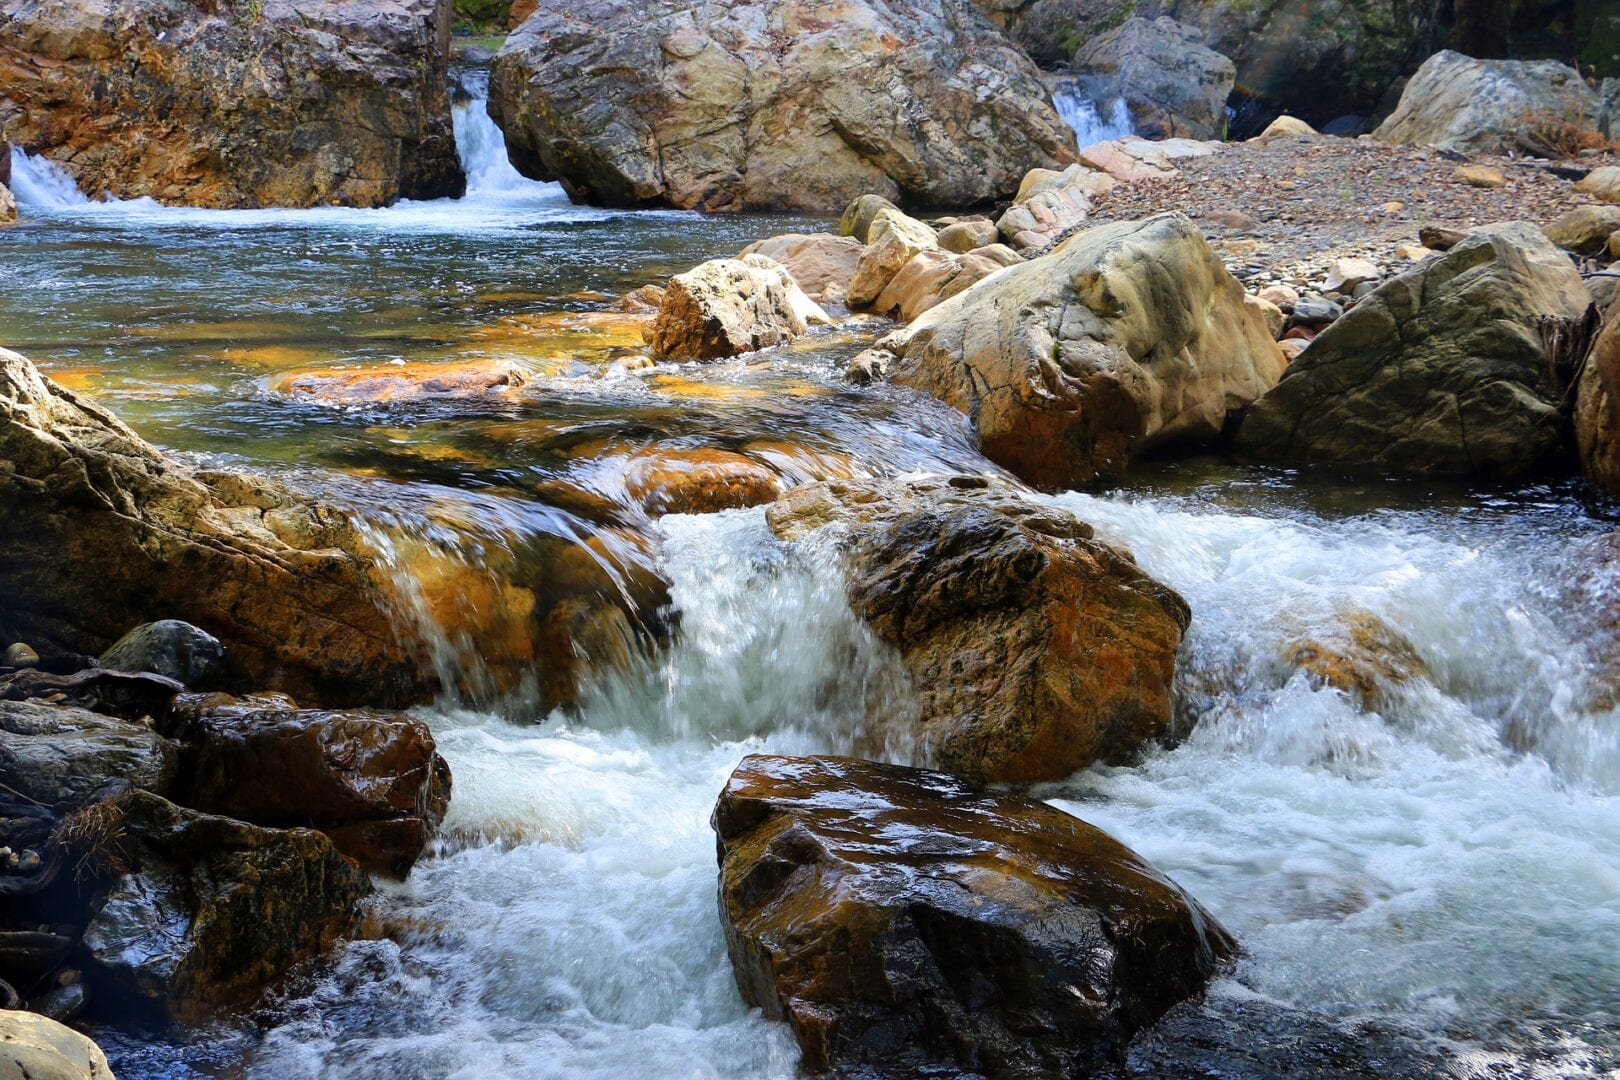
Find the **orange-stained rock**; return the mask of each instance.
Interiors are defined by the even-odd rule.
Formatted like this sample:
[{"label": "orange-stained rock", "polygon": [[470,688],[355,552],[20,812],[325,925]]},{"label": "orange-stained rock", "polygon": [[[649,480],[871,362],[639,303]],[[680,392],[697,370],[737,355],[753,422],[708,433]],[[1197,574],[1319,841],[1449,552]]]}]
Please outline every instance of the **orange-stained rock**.
[{"label": "orange-stained rock", "polygon": [[1091,528],[1065,512],[1034,503],[1010,488],[963,476],[942,480],[831,482],[793,489],[766,511],[775,534],[790,540],[836,522],[846,529],[849,604],[880,638],[898,647],[910,676],[917,708],[916,739],[931,763],[977,783],[1028,783],[1060,779],[1098,760],[1122,761],[1165,732],[1171,717],[1171,689],[1176,652],[1191,616],[1178,594],[1141,572],[1127,554],[1092,539]]},{"label": "orange-stained rock", "polygon": [[423,699],[431,684],[414,649],[400,644],[391,589],[373,552],[345,514],[243,473],[196,472],[149,445],[102,408],[43,377],[26,358],[0,349],[0,493],[0,547],[8,556],[0,561],[0,637],[62,652],[98,654],[131,627],[160,616],[184,620],[212,634],[226,646],[227,680],[236,685],[286,690],[311,703],[387,705]]},{"label": "orange-stained rock", "polygon": [[45,3],[9,3],[0,17],[0,84],[6,87],[0,122],[10,142],[63,164],[85,193],[154,198],[162,203],[227,208],[328,205],[380,206],[401,198],[424,199],[459,196],[466,186],[454,143],[447,79],[451,0],[257,0],[253,4],[178,3],[167,0],[51,0]]},{"label": "orange-stained rock", "polygon": [[506,394],[523,385],[530,378],[527,368],[507,360],[473,360],[447,363],[419,362],[397,365],[379,365],[356,368],[317,368],[285,372],[272,376],[266,384],[270,391],[325,405],[401,402],[433,397],[477,397]]},{"label": "orange-stained rock", "polygon": [[1283,645],[1286,662],[1308,673],[1316,683],[1342,691],[1363,708],[1379,709],[1390,687],[1430,676],[1429,670],[1411,642],[1381,618],[1365,610],[1352,609],[1327,625],[1313,628],[1290,639]]},{"label": "orange-stained rock", "polygon": [[1237,948],[1231,936],[1194,900],[1135,853],[1100,830],[1045,803],[1016,795],[977,793],[949,775],[846,758],[746,757],[729,779],[712,814],[719,847],[721,913],[730,957],[744,1000],[791,1027],[809,1072],[883,1076],[1081,1077],[1095,1074],[1122,1056],[1133,1034],[1200,989]]},{"label": "orange-stained rock", "polygon": [[1620,302],[1609,309],[1604,324],[1591,348],[1577,383],[1574,422],[1577,445],[1582,466],[1587,477],[1611,493],[1620,494]]},{"label": "orange-stained rock", "polygon": [[823,480],[850,479],[867,474],[865,469],[851,457],[839,452],[815,449],[796,443],[777,440],[755,440],[743,445],[740,449],[743,454],[765,463],[790,484],[806,484]]},{"label": "orange-stained rock", "polygon": [[710,448],[656,448],[637,455],[627,465],[625,480],[629,496],[651,514],[677,513],[694,514],[751,506],[772,501],[783,490],[780,478],[772,469],[742,454]]}]

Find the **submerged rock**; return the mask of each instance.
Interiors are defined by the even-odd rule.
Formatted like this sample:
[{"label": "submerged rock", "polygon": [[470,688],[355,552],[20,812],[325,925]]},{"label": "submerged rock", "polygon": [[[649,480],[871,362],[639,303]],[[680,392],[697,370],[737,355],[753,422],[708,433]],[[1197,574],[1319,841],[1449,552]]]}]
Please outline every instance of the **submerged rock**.
[{"label": "submerged rock", "polygon": [[1083,1076],[1121,1054],[1134,1033],[1198,990],[1236,949],[1232,938],[1198,904],[1136,854],[1089,824],[1035,800],[1013,795],[979,794],[945,774],[843,758],[755,757],[744,758],[720,795],[711,821],[718,836],[722,917],[731,958],[745,1001],[790,1024],[810,1071],[870,1068],[888,1075],[928,1075],[951,1067],[994,1076]]},{"label": "submerged rock", "polygon": [[85,930],[83,946],[92,976],[118,993],[179,1021],[197,1021],[247,999],[296,964],[317,955],[352,924],[371,885],[364,872],[342,855],[324,834],[309,829],[270,829],[187,810],[148,792],[134,791],[120,805],[122,842],[133,869],[117,878]]},{"label": "submerged rock", "polygon": [[396,632],[392,600],[374,556],[346,515],[244,474],[195,471],[158,451],[99,406],[44,377],[26,358],[0,349],[0,458],[9,464],[0,474],[0,542],[9,556],[0,562],[0,632],[61,652],[106,649],[117,633],[162,612],[210,632],[227,647],[228,679],[252,686],[286,689],[314,703],[387,705],[424,696],[425,675]]},{"label": "submerged rock", "polygon": [[1430,57],[1407,82],[1395,111],[1376,129],[1375,137],[1390,143],[1429,145],[1465,154],[1498,154],[1528,150],[1541,153],[1550,149],[1547,142],[1563,129],[1596,131],[1599,98],[1575,69],[1555,61],[1479,60],[1446,49]]},{"label": "submerged rock", "polygon": [[63,164],[86,192],[218,208],[327,205],[379,206],[401,198],[423,199],[459,195],[465,186],[452,131],[447,77],[450,0],[264,0],[260,3],[197,4],[167,0],[47,0],[8,0],[0,5],[0,65],[5,68],[6,100],[0,107],[0,127],[11,142]]},{"label": "submerged rock", "polygon": [[660,358],[693,361],[721,359],[786,343],[804,334],[811,324],[829,324],[831,320],[802,290],[782,265],[761,255],[749,254],[737,259],[714,259],[669,280],[660,310],[651,330],[649,344]]},{"label": "submerged rock", "polygon": [[1385,621],[1367,610],[1351,609],[1330,622],[1295,635],[1283,644],[1284,659],[1289,665],[1306,672],[1316,684],[1341,691],[1363,709],[1380,709],[1391,687],[1430,677],[1429,669],[1410,640]]},{"label": "submerged rock", "polygon": [[8,1080],[113,1080],[113,1072],[103,1052],[91,1039],[51,1019],[34,1013],[17,1010],[0,1010],[0,1076]]},{"label": "submerged rock", "polygon": [[1561,407],[1573,358],[1560,355],[1583,335],[1590,298],[1575,267],[1532,224],[1513,223],[1476,229],[1449,251],[1385,283],[1316,337],[1273,389],[1249,411],[1238,434],[1238,446],[1254,455],[1281,462],[1367,466],[1407,473],[1518,476],[1543,468],[1565,448]]},{"label": "submerged rock", "polygon": [[404,713],[338,712],[266,707],[257,702],[203,703],[189,708],[182,702],[186,748],[179,801],[195,809],[266,826],[317,828],[331,837],[338,849],[371,871],[402,879],[420,855],[449,808],[451,773],[425,723]]},{"label": "submerged rock", "polygon": [[985,455],[1030,482],[1047,487],[1071,487],[1123,475],[1132,454],[1171,445],[1214,441],[1231,416],[1273,386],[1286,364],[1262,319],[1244,303],[1244,293],[1191,221],[1179,214],[1162,214],[1140,221],[1108,225],[1076,233],[1037,259],[1009,268],[981,286],[946,301],[875,346],[895,381],[930,393],[971,417]]},{"label": "submerged rock", "polygon": [[928,206],[968,206],[1011,194],[1027,168],[1071,160],[1070,133],[1048,101],[1035,67],[962,0],[929,0],[905,5],[883,0],[702,2],[695,5],[630,0],[543,1],[501,49],[493,65],[489,108],[507,136],[514,164],[528,176],[560,180],[575,198],[598,205],[668,204],[684,208],[837,210],[865,191]]},{"label": "submerged rock", "polygon": [[1226,128],[1225,107],[1236,76],[1236,68],[1228,57],[1204,46],[1202,32],[1165,16],[1154,20],[1133,17],[1118,27],[1083,41],[1073,60],[1074,74],[1087,77],[1094,83],[1092,93],[1099,101],[1121,96],[1129,107],[1136,133],[1152,139],[1177,138],[1220,139]]},{"label": "submerged rock", "polygon": [[151,672],[177,681],[192,689],[205,689],[221,672],[224,650],[217,638],[181,620],[164,620],[139,626],[127,633],[100,656],[102,668],[127,672]]},{"label": "submerged rock", "polygon": [[1092,539],[1090,526],[1003,488],[960,477],[957,481],[829,482],[792,490],[766,512],[775,535],[791,540],[832,524],[844,530],[849,604],[880,638],[897,646],[911,679],[917,710],[914,738],[931,763],[978,783],[1028,783],[1060,779],[1098,760],[1123,760],[1168,729],[1176,651],[1191,617],[1182,598],[1138,569],[1127,554]]},{"label": "submerged rock", "polygon": [[296,400],[331,406],[348,406],[377,403],[394,404],[440,398],[471,399],[506,396],[525,385],[533,375],[526,365],[507,359],[476,359],[463,361],[443,362],[432,361],[339,368],[322,367],[276,373],[266,381],[266,389]]},{"label": "submerged rock", "polygon": [[670,448],[648,451],[632,459],[626,471],[626,492],[650,514],[680,513],[695,514],[757,505],[774,500],[782,489],[781,479],[773,469],[742,454],[709,448],[686,449]]}]

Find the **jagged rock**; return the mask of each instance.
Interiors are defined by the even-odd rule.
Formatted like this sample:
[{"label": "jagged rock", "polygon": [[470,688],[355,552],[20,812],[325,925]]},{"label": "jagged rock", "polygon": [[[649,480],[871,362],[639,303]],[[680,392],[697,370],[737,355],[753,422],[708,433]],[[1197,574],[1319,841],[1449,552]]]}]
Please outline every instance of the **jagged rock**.
[{"label": "jagged rock", "polygon": [[229,679],[256,686],[286,689],[311,702],[385,705],[425,696],[425,673],[399,641],[387,588],[373,555],[345,515],[244,474],[194,471],[153,448],[104,409],[44,377],[24,356],[0,352],[0,501],[8,509],[0,518],[0,594],[8,598],[0,616],[5,633],[58,651],[105,650],[115,634],[160,612],[207,630],[226,646]]},{"label": "jagged rock", "polygon": [[103,1052],[91,1039],[53,1020],[35,1013],[13,1010],[0,1010],[0,1080],[113,1080],[113,1072]]},{"label": "jagged rock", "polygon": [[1115,187],[1118,182],[1110,174],[1076,164],[1060,174],[1038,169],[1025,179],[1016,202],[998,219],[997,229],[1012,249],[1026,255],[1044,248],[1083,221],[1092,209],[1093,200]]},{"label": "jagged rock", "polygon": [[360,901],[370,892],[369,878],[322,833],[306,829],[271,829],[187,810],[148,792],[133,791],[121,805],[123,843],[135,869],[118,877],[88,925],[82,943],[92,973],[107,985],[177,1021],[194,1022],[242,1002],[296,964],[317,955],[354,922]]},{"label": "jagged rock", "polygon": [[1231,415],[1274,385],[1285,363],[1263,321],[1243,303],[1244,294],[1192,222],[1180,214],[1162,214],[1139,221],[1113,224],[1076,233],[1039,258],[1014,266],[978,287],[946,301],[878,344],[894,380],[932,394],[971,417],[986,455],[1032,484],[1066,488],[1123,474],[1131,454],[1152,448],[1215,440]]},{"label": "jagged rock", "polygon": [[451,775],[425,723],[404,713],[336,712],[268,707],[256,702],[211,705],[192,710],[182,729],[187,745],[178,800],[191,808],[265,826],[317,828],[332,838],[338,849],[371,871],[403,879],[441,823],[450,799]]},{"label": "jagged rock", "polygon": [[830,318],[804,294],[784,266],[760,255],[746,255],[738,259],[715,259],[670,279],[648,342],[659,357],[678,360],[713,360],[783,344],[803,335],[811,324],[830,324]]},{"label": "jagged rock", "polygon": [[1085,1076],[1122,1055],[1133,1034],[1200,989],[1237,946],[1215,919],[1145,860],[1101,831],[1044,803],[1015,795],[976,793],[949,775],[846,758],[752,756],[737,766],[717,801],[712,821],[719,842],[721,919],[743,999],[790,1026],[810,1071],[858,1075]]},{"label": "jagged rock", "polygon": [[888,0],[756,0],[686,4],[632,0],[545,0],[506,42],[492,66],[490,110],[506,134],[514,164],[528,176],[560,180],[577,199],[607,206],[662,202],[684,208],[836,210],[866,191],[925,206],[965,207],[1010,195],[1028,168],[1071,161],[1070,133],[1048,101],[1035,67],[962,0],[926,0],[905,5]]},{"label": "jagged rock", "polygon": [[872,311],[910,322],[926,311],[975,284],[1005,266],[1022,261],[1013,251],[999,244],[974,252],[957,255],[940,250],[921,252],[908,261],[890,280],[876,300],[870,306]]},{"label": "jagged rock", "polygon": [[1163,144],[1136,139],[1120,139],[1101,142],[1081,149],[1080,158],[1083,165],[1106,174],[1122,184],[1159,179],[1176,174],[1176,169]]},{"label": "jagged rock", "polygon": [[128,672],[150,672],[172,679],[192,689],[204,688],[220,674],[224,655],[223,646],[215,637],[181,620],[164,620],[139,626],[124,635],[100,657],[100,666],[110,670]]},{"label": "jagged rock", "polygon": [[0,106],[0,134],[32,153],[47,155],[72,172],[83,190],[126,198],[149,196],[166,203],[219,207],[343,205],[377,206],[397,199],[458,196],[466,184],[454,146],[447,81],[450,0],[228,0],[216,5],[175,0],[6,0],[0,7],[0,64],[6,72],[6,99]]},{"label": "jagged rock", "polygon": [[[14,196],[5,183],[0,182],[0,224],[5,224],[15,222],[18,216],[17,204]],[[9,160],[9,150],[5,150],[7,155]]]},{"label": "jagged rock", "polygon": [[1569,372],[1559,354],[1583,335],[1590,298],[1574,266],[1531,224],[1513,223],[1477,229],[1446,253],[1390,280],[1318,335],[1272,390],[1247,413],[1237,436],[1241,449],[1275,461],[1368,466],[1399,472],[1518,476],[1543,468],[1564,449],[1560,406]]},{"label": "jagged rock", "polygon": [[1138,569],[1128,555],[1092,539],[1090,527],[1004,488],[962,477],[955,481],[830,482],[794,489],[767,510],[767,521],[778,536],[791,540],[833,523],[842,530],[850,605],[880,638],[897,646],[911,678],[917,709],[914,735],[931,763],[977,782],[1027,783],[1060,779],[1097,760],[1124,760],[1167,730],[1175,654],[1190,615],[1182,598]]},{"label": "jagged rock", "polygon": [[1620,308],[1610,306],[1604,324],[1587,357],[1576,386],[1574,428],[1581,464],[1587,477],[1612,493],[1620,494]]},{"label": "jagged rock", "polygon": [[1231,60],[1203,45],[1201,31],[1164,16],[1154,20],[1132,18],[1116,28],[1091,37],[1081,45],[1073,60],[1073,72],[1092,81],[1092,95],[1098,99],[1122,97],[1128,105],[1136,133],[1149,138],[1219,139],[1226,128],[1225,106],[1237,73]]},{"label": "jagged rock", "polygon": [[1376,129],[1375,137],[1390,143],[1435,146],[1449,151],[1472,154],[1530,150],[1546,152],[1548,130],[1564,126],[1595,130],[1599,102],[1596,94],[1572,67],[1553,61],[1477,60],[1446,49],[1430,57],[1409,80],[1393,113]]},{"label": "jagged rock", "polygon": [[818,304],[841,303],[845,301],[863,249],[862,242],[848,236],[821,233],[817,234],[786,234],[755,242],[744,248],[739,257],[756,254],[780,263],[809,298]]}]

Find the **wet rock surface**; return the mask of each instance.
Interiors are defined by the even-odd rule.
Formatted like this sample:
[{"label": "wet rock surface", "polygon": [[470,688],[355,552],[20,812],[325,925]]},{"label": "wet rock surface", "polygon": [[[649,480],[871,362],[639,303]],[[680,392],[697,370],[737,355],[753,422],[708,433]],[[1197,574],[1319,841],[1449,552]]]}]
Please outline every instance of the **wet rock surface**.
[{"label": "wet rock surface", "polygon": [[0,495],[9,509],[0,521],[0,541],[12,556],[0,564],[0,589],[8,598],[0,636],[66,651],[108,648],[116,635],[162,611],[205,630],[226,645],[230,681],[289,690],[302,699],[333,704],[391,704],[423,694],[424,672],[398,639],[390,600],[375,559],[345,515],[244,474],[195,471],[158,451],[98,405],[46,378],[23,356],[0,351],[0,455],[11,467],[0,475]]},{"label": "wet rock surface", "polygon": [[1262,319],[1246,307],[1242,291],[1190,221],[1177,213],[1163,215],[1076,233],[1039,258],[999,273],[990,283],[947,301],[876,345],[894,381],[932,394],[971,418],[986,456],[1039,487],[1071,487],[1123,475],[1131,455],[1158,447],[1214,441],[1226,426],[1229,415],[1271,388],[1285,364]]},{"label": "wet rock surface", "polygon": [[1584,361],[1576,385],[1574,428],[1581,463],[1586,476],[1610,492],[1620,494],[1620,309],[1611,305],[1601,329]]},{"label": "wet rock surface", "polygon": [[1161,16],[1153,21],[1134,17],[1117,28],[1087,39],[1074,57],[1073,71],[1091,81],[1093,96],[1101,100],[1122,96],[1130,109],[1136,133],[1150,139],[1179,138],[1220,139],[1226,127],[1225,107],[1237,72],[1230,59],[1204,46],[1200,30]]},{"label": "wet rock surface", "polygon": [[1584,349],[1590,296],[1572,264],[1533,225],[1514,223],[1476,231],[1442,256],[1386,283],[1320,334],[1243,420],[1236,444],[1245,452],[1276,461],[1377,467],[1402,472],[1516,477],[1544,469],[1565,449],[1561,405],[1576,358],[1567,354],[1577,343]]},{"label": "wet rock surface", "polygon": [[843,758],[755,757],[744,758],[720,795],[712,820],[720,846],[722,918],[739,986],[748,1002],[789,1023],[811,1071],[872,1069],[883,1075],[951,1075],[954,1068],[997,1077],[1086,1074],[1122,1052],[1133,1034],[1200,989],[1236,946],[1228,934],[1194,901],[1133,852],[1083,821],[1023,796],[974,793],[950,775]]},{"label": "wet rock surface", "polygon": [[326,205],[379,206],[401,198],[425,199],[460,194],[466,184],[454,146],[447,83],[449,0],[329,0],[198,5],[172,0],[104,4],[88,0],[10,1],[0,8],[0,60],[6,71],[7,98],[0,110],[0,131],[10,142],[64,164],[85,192],[217,208]]},{"label": "wet rock surface", "polygon": [[661,202],[684,208],[837,210],[865,192],[929,206],[963,207],[1010,194],[1028,168],[1073,159],[1069,131],[1050,106],[1034,66],[961,0],[900,4],[877,0],[808,4],[793,0],[688,5],[591,0],[581,3],[544,2],[508,40],[492,66],[491,110],[507,135],[516,167],[535,178],[559,180],[583,202],[620,206]]},{"label": "wet rock surface", "polygon": [[912,682],[917,709],[915,739],[931,763],[975,782],[1029,783],[1062,778],[1097,760],[1123,760],[1166,731],[1170,720],[1175,653],[1190,617],[1182,598],[1138,569],[1127,554],[1092,540],[1090,527],[1063,512],[1046,508],[1005,487],[961,477],[954,481],[830,482],[792,490],[766,512],[775,534],[791,540],[832,524],[844,532],[850,605],[878,636],[898,647]]},{"label": "wet rock surface", "polygon": [[221,674],[224,650],[219,641],[208,633],[179,620],[164,620],[141,625],[128,632],[100,656],[100,666],[110,670],[128,672],[149,672],[177,681],[192,689],[204,689]]}]

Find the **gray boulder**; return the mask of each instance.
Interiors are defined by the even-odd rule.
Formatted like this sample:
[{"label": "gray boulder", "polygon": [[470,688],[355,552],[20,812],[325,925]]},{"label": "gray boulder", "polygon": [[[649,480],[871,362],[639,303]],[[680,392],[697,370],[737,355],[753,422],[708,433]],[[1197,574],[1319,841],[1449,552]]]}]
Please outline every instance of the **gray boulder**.
[{"label": "gray boulder", "polygon": [[1234,84],[1237,69],[1229,58],[1205,46],[1201,31],[1166,17],[1151,20],[1134,17],[1115,29],[1088,39],[1077,51],[1073,63],[1075,73],[1087,80],[1098,100],[1122,97],[1129,107],[1137,134],[1156,139],[1183,137],[1204,140],[1220,138],[1225,130],[1225,106]]},{"label": "gray boulder", "polygon": [[1560,129],[1597,130],[1600,99],[1575,69],[1554,61],[1477,60],[1446,49],[1430,57],[1409,80],[1393,113],[1375,130],[1375,137],[1389,143],[1433,146],[1458,153],[1483,154],[1517,151],[1548,152]]},{"label": "gray boulder", "polygon": [[1591,301],[1577,270],[1534,224],[1508,223],[1476,229],[1447,253],[1385,283],[1320,334],[1242,421],[1237,445],[1254,456],[1285,463],[1363,466],[1404,473],[1517,476],[1542,468],[1565,448],[1561,410],[1568,373],[1559,371],[1558,343],[1579,340]]},{"label": "gray boulder", "polygon": [[204,688],[220,674],[225,648],[214,636],[182,620],[164,620],[136,626],[99,657],[101,667],[124,672],[152,672],[175,680],[193,689]]}]

